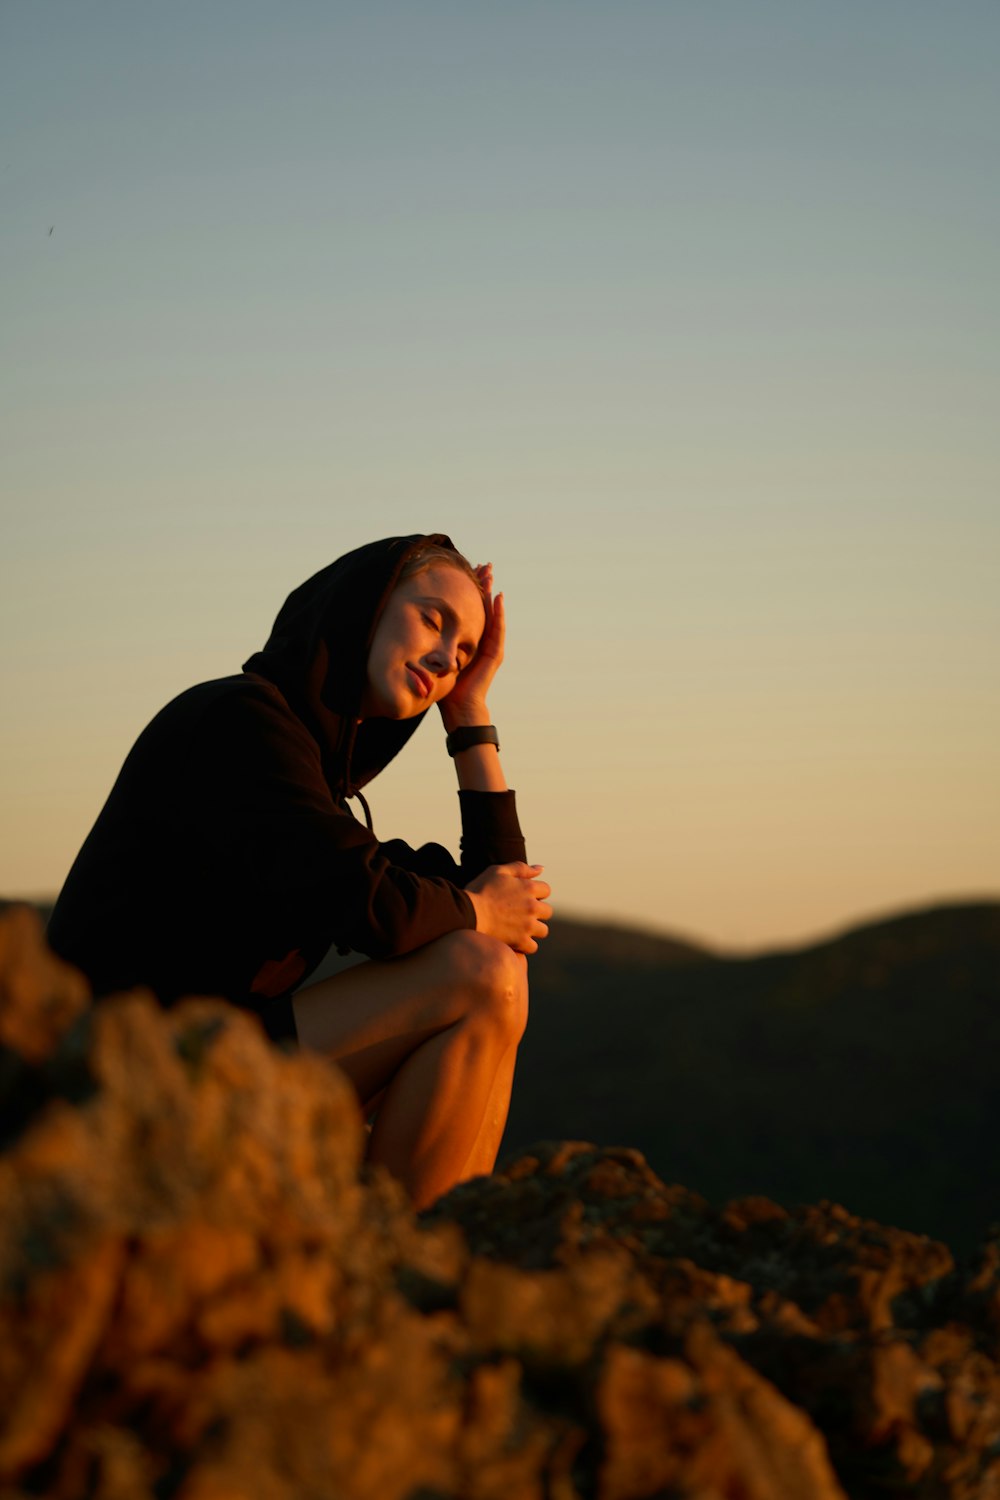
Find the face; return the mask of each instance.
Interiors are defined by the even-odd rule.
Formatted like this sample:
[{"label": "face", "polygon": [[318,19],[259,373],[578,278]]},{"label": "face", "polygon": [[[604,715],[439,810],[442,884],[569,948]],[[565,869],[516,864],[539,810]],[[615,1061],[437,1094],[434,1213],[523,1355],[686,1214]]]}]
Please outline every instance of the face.
[{"label": "face", "polygon": [[369,655],[367,684],[361,707],[362,717],[382,716],[399,720],[417,715],[449,694],[459,673],[474,656],[485,627],[485,607],[478,586],[463,572],[444,564],[436,564],[401,582],[391,595],[377,626]]}]

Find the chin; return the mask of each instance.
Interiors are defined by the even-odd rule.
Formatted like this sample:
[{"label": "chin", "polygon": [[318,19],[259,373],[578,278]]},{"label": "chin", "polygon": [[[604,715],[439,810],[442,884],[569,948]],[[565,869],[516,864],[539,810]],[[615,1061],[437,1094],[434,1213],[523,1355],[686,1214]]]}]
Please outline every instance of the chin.
[{"label": "chin", "polygon": [[413,702],[409,700],[400,701],[381,704],[376,715],[395,721],[401,721],[416,717],[424,711],[425,705]]},{"label": "chin", "polygon": [[402,719],[406,719],[418,717],[425,713],[431,705],[430,701],[417,702],[409,705],[396,716]]}]

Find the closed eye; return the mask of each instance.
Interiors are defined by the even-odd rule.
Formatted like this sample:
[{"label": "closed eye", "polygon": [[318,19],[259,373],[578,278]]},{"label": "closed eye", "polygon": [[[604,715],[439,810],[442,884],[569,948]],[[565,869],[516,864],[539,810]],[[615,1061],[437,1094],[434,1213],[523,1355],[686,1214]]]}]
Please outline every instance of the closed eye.
[{"label": "closed eye", "polygon": [[[443,635],[446,625],[458,634],[462,633],[461,623],[452,606],[443,600],[425,598],[417,604],[422,621],[438,633]],[[459,639],[456,650],[456,660],[457,670],[461,671],[472,662],[478,652],[478,644],[468,639]]]}]

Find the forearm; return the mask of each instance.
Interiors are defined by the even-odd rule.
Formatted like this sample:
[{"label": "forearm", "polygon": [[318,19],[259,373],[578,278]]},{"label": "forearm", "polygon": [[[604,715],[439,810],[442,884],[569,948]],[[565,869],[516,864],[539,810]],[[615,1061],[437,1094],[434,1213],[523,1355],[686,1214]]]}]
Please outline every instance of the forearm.
[{"label": "forearm", "polygon": [[[460,790],[492,792],[504,792],[509,789],[502,768],[498,746],[488,743],[471,745],[454,753],[453,757]],[[470,704],[456,711],[445,701],[440,707],[445,730],[449,735],[456,729],[488,726],[492,722],[486,704]]]},{"label": "forearm", "polygon": [[472,746],[455,754],[454,761],[460,790],[499,792],[508,791],[508,786],[502,769],[498,748],[489,744]]}]

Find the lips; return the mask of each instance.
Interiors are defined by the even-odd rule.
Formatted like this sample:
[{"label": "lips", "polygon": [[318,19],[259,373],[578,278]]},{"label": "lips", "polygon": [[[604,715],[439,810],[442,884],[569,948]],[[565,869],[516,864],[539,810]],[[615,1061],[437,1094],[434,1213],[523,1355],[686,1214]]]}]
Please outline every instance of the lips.
[{"label": "lips", "polygon": [[432,686],[431,677],[422,669],[410,663],[406,663],[407,670],[414,683],[418,696],[425,698],[430,695]]}]

